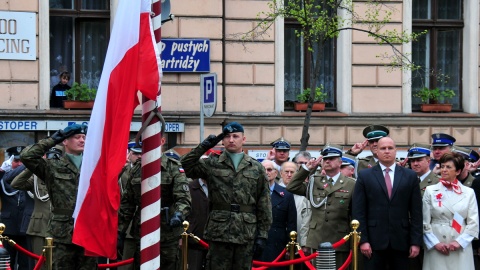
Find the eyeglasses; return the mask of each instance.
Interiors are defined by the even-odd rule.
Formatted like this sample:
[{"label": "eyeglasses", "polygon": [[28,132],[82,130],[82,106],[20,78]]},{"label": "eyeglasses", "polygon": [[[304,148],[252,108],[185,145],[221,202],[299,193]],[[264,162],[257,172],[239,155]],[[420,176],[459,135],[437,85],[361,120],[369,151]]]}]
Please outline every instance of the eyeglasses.
[{"label": "eyeglasses", "polygon": [[307,164],[307,162],[296,162],[296,164],[303,165],[303,164]]},{"label": "eyeglasses", "polygon": [[266,171],[269,172],[273,171],[275,169],[271,168],[266,168]]}]

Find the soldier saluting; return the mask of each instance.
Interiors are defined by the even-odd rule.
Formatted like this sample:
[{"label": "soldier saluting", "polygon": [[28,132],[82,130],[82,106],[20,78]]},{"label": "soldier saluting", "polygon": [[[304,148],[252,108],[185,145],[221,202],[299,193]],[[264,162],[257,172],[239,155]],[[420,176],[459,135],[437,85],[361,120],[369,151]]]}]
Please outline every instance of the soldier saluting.
[{"label": "soldier saluting", "polygon": [[[219,136],[211,135],[189,153],[182,158],[182,163],[188,177],[195,179],[199,178],[206,179],[208,186],[210,213],[205,230],[204,236],[209,242],[210,247],[207,256],[207,269],[218,269],[221,265],[221,269],[239,269],[250,270],[252,263],[252,254],[259,258],[265,246],[269,228],[272,222],[272,216],[269,189],[265,171],[261,163],[245,154],[242,147],[246,140],[243,126],[236,122],[231,122],[224,127],[222,132]],[[206,151],[214,147],[221,140],[226,150],[219,155],[211,155],[205,159],[199,159]]]}]

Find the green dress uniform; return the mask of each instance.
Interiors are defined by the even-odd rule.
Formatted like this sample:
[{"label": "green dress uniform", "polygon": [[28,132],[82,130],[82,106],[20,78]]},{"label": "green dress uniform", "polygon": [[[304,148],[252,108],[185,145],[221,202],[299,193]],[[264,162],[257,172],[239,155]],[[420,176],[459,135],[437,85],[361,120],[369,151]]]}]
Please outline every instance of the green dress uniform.
[{"label": "green dress uniform", "polygon": [[[302,166],[293,177],[286,190],[298,195],[306,196],[312,205],[306,246],[313,249],[318,249],[319,244],[325,242],[335,243],[344,237],[349,234],[350,230],[352,198],[355,184],[355,180],[341,174],[334,184],[330,183],[327,176],[321,176],[315,175],[313,179],[313,188],[311,183],[305,183],[304,179],[311,173]],[[337,266],[342,265],[348,257],[350,246],[348,242],[336,249],[336,260]]]},{"label": "green dress uniform", "polygon": [[[184,220],[190,212],[191,204],[191,198],[188,186],[188,182],[180,162],[163,154],[161,164],[161,192],[162,196],[161,205],[162,209],[161,216],[161,270],[169,270],[180,269],[181,264],[178,246],[179,238],[184,229],[180,226],[176,227],[170,227],[169,221],[175,212],[181,213]],[[135,268],[140,270],[140,225],[141,203],[141,159],[137,159],[130,171],[130,175],[128,179],[125,192],[121,199],[119,214],[119,224],[118,229],[119,233],[124,234],[133,218],[131,233],[136,241],[136,249],[134,257],[135,261]]]},{"label": "green dress uniform", "polygon": [[70,159],[67,155],[61,157],[57,159],[44,159],[43,157],[46,152],[56,144],[52,138],[47,138],[41,140],[29,148],[22,151],[21,158],[22,162],[27,168],[41,179],[45,180],[52,207],[52,217],[50,218],[47,235],[53,238],[55,246],[53,254],[53,265],[54,269],[63,269],[67,270],[82,269],[96,269],[96,258],[85,256],[83,248],[72,243],[73,228],[74,222],[72,215],[75,208],[80,171]]},{"label": "green dress uniform", "polygon": [[33,174],[29,169],[26,169],[15,177],[11,184],[14,189],[29,191],[34,195],[34,207],[28,227],[26,232],[31,238],[33,252],[38,255],[41,255],[44,248],[46,233],[48,227],[48,223],[51,217],[51,205],[45,181]]},{"label": "green dress uniform", "polygon": [[378,163],[372,155],[361,158],[358,158],[358,160],[355,175],[357,176],[358,174],[361,170],[373,167],[378,164]]},{"label": "green dress uniform", "polygon": [[187,176],[194,179],[199,178],[205,179],[208,183],[210,212],[204,234],[205,239],[209,241],[210,247],[207,257],[207,269],[251,269],[253,254],[253,244],[256,238],[267,239],[272,220],[272,215],[270,197],[270,192],[264,167],[257,161],[244,153],[236,169],[226,151],[219,155],[211,155],[205,159],[199,159],[208,149],[200,144],[189,153],[182,158],[182,164],[185,169]]},{"label": "green dress uniform", "polygon": [[470,172],[467,177],[461,181],[464,186],[471,187],[473,182],[475,179],[475,178]]},{"label": "green dress uniform", "polygon": [[420,188],[422,199],[427,186],[433,185],[438,183],[440,178],[437,174],[434,174],[431,170],[430,172],[420,183]]}]

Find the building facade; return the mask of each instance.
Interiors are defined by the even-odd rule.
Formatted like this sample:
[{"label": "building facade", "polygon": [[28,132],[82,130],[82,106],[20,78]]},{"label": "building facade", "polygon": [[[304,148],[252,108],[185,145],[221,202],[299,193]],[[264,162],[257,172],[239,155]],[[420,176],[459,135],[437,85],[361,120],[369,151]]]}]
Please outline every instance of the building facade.
[{"label": "building facade", "polygon": [[[405,44],[395,44],[396,48],[426,68],[427,72],[393,69],[379,56],[391,51],[390,45],[380,45],[361,31],[342,31],[338,38],[326,44],[320,82],[328,92],[326,111],[313,113],[310,124],[310,137],[308,150],[315,151],[328,142],[348,147],[364,140],[362,130],[368,124],[383,124],[390,128],[391,135],[400,147],[406,148],[413,143],[429,143],[431,133],[444,132],[456,137],[458,146],[480,147],[479,96],[479,2],[471,0],[455,1],[386,0],[383,7],[394,12],[385,28],[412,32],[429,31],[419,41]],[[203,1],[184,0],[171,2],[171,12],[176,17],[162,25],[162,38],[208,39],[210,43],[210,71],[218,75],[218,91],[216,111],[212,117],[205,118],[204,137],[220,132],[221,125],[234,120],[245,125],[248,149],[269,149],[269,143],[282,136],[290,141],[295,149],[299,147],[305,112],[294,112],[291,105],[297,93],[309,85],[309,56],[301,38],[295,36],[296,23],[288,18],[276,20],[266,34],[254,41],[245,41],[241,38],[255,26],[257,15],[269,10],[268,1],[252,0],[215,0]],[[0,0],[0,85],[0,148],[30,144],[73,122],[85,122],[89,120],[91,110],[66,110],[62,108],[50,108],[51,88],[59,81],[58,76],[63,70],[71,73],[70,85],[75,81],[95,87],[99,80],[111,29],[115,20],[115,11],[119,0],[88,0],[12,1]],[[162,81],[162,115],[173,125],[168,134],[168,147],[184,153],[200,141],[200,72],[165,72]],[[419,111],[420,101],[413,94],[422,87],[454,89],[456,95],[452,100],[453,108],[451,113],[424,113]],[[17,23],[35,32],[29,35],[30,47],[22,49],[14,30]],[[132,138],[139,127],[141,114],[138,106],[132,123]],[[369,8],[364,1],[354,1],[355,12],[362,15]],[[27,51],[31,54],[34,47],[36,53],[28,59],[18,59]],[[33,24],[23,16],[33,16]],[[447,75],[448,80],[442,79],[438,74]]]}]

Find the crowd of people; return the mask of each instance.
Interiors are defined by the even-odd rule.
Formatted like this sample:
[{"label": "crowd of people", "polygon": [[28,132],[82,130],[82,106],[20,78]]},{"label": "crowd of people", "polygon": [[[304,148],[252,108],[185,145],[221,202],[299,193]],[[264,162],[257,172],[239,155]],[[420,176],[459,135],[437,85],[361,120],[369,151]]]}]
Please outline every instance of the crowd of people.
[{"label": "crowd of people", "polygon": [[[211,135],[182,157],[173,150],[164,151],[161,164],[161,269],[181,269],[180,235],[183,231],[182,222],[186,220],[191,224],[188,231],[210,243],[208,250],[194,241],[188,243],[188,269],[251,269],[253,260],[271,262],[281,253],[290,240],[290,231],[298,232],[297,241],[305,254],[312,254],[324,242],[335,243],[351,231],[350,225],[353,218],[361,222],[358,230],[361,234],[359,267],[365,269],[476,269],[480,249],[478,209],[480,186],[476,171],[480,163],[480,156],[475,150],[455,145],[455,138],[447,134],[434,133],[430,145],[415,143],[408,150],[407,159],[398,160],[395,140],[389,136],[389,129],[380,125],[371,125],[362,130],[365,140],[354,145],[349,149],[328,143],[322,148],[320,158],[313,158],[308,151],[300,151],[290,160],[291,143],[282,137],[271,143],[272,148],[267,159],[260,162],[245,153],[246,132],[240,123],[232,122],[224,126],[219,135]],[[79,176],[87,130],[86,125],[72,125],[30,146],[12,147],[6,150],[8,157],[0,168],[1,221],[6,225],[5,235],[30,251],[41,254],[46,236],[55,238],[53,262],[54,269],[96,269],[100,259],[86,256],[83,248],[72,243],[73,223],[72,213],[75,207]],[[121,194],[117,245],[118,259],[134,258],[134,263],[118,269],[140,269],[141,160],[142,146],[133,143],[128,145],[126,163],[119,175],[118,182]],[[11,264],[19,269],[32,269],[36,262],[6,245],[10,254]],[[336,249],[335,263],[338,268],[347,260],[351,246],[347,243]],[[372,154],[365,157],[357,157],[367,146]],[[305,269],[300,263],[295,269]]]}]

